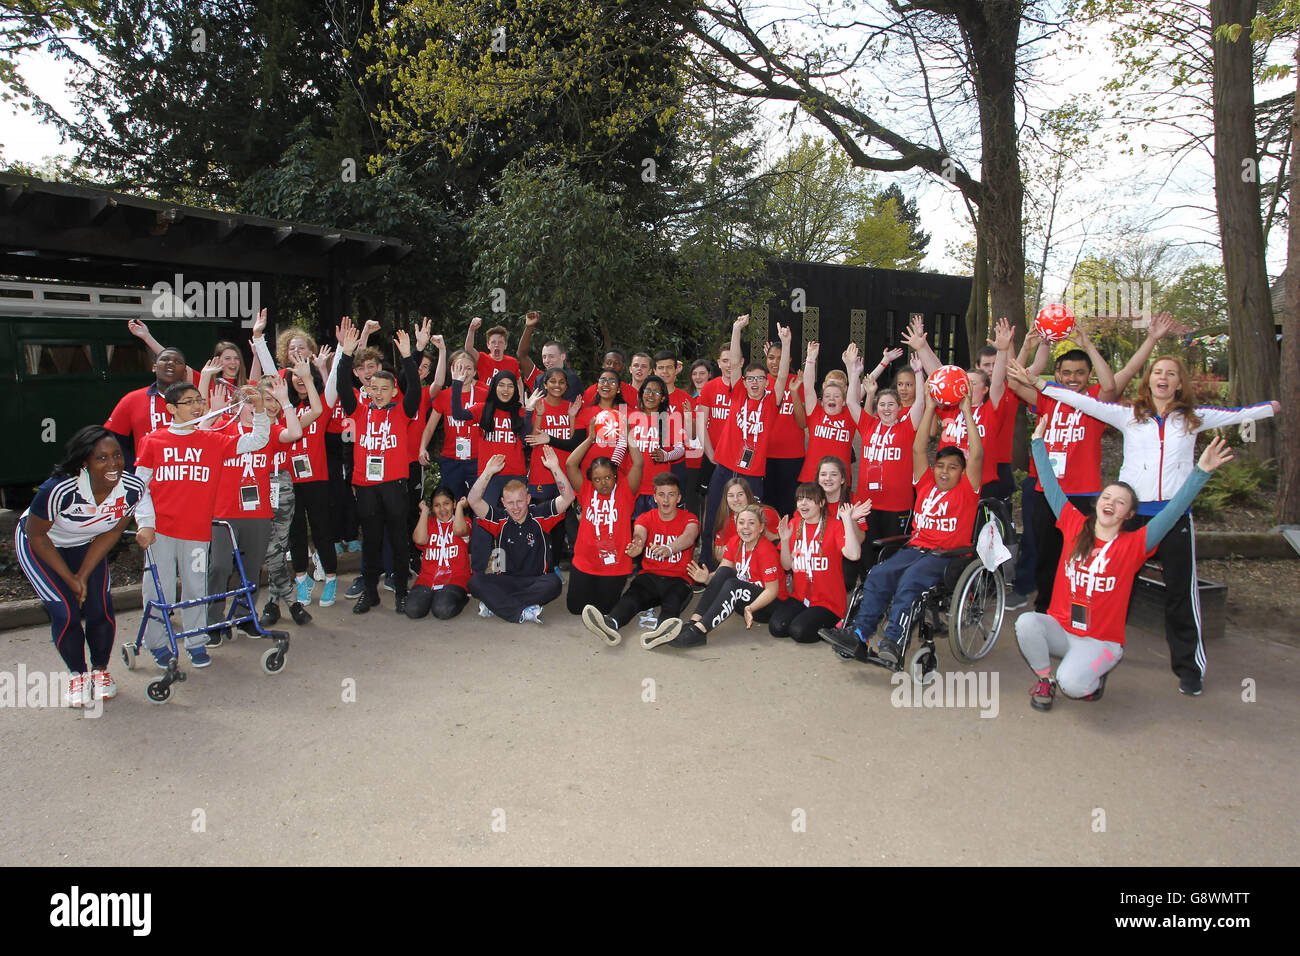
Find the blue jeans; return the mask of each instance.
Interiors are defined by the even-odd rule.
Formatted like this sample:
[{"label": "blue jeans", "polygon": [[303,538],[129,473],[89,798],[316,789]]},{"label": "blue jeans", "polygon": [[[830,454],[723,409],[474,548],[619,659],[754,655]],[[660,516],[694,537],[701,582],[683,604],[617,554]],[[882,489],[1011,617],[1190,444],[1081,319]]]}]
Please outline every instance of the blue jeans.
[{"label": "blue jeans", "polygon": [[476,480],[478,475],[477,461],[473,459],[462,460],[440,456],[438,460],[440,469],[440,483],[448,488],[452,493],[455,500],[466,497],[470,488]]},{"label": "blue jeans", "polygon": [[866,643],[887,611],[890,615],[883,639],[901,645],[908,621],[906,617],[912,605],[923,592],[941,581],[950,558],[938,556],[908,547],[897,552],[888,559],[872,567],[865,580],[861,602],[853,626],[862,641]]}]

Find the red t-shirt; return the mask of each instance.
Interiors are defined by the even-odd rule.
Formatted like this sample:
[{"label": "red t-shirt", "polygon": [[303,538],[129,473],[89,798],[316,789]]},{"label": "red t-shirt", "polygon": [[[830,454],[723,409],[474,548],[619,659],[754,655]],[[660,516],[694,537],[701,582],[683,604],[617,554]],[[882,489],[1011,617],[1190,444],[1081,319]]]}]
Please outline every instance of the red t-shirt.
[{"label": "red t-shirt", "polygon": [[[764,475],[777,414],[777,400],[769,390],[759,401],[749,398],[743,378],[736,383],[731,392],[730,413],[721,434],[721,443],[715,446],[717,464],[743,475]],[[795,458],[803,454],[802,444],[800,449]],[[749,458],[747,465],[742,456]]]},{"label": "red t-shirt", "polygon": [[479,351],[476,366],[477,380],[483,383],[489,383],[492,377],[497,371],[502,369],[512,372],[517,379],[521,378],[519,364],[516,357],[506,354],[499,360],[493,360],[488,351]]},{"label": "red t-shirt", "polygon": [[995,471],[996,465],[1011,462],[1016,412],[1022,402],[1012,389],[1006,388],[1001,406],[998,410],[1000,427],[993,441]]},{"label": "red t-shirt", "polygon": [[852,460],[852,440],[858,427],[847,408],[831,417],[819,403],[807,420],[808,430],[810,438],[804,463],[798,477],[799,482],[816,482],[820,459],[831,455],[838,457],[848,469]]},{"label": "red t-shirt", "polygon": [[[295,484],[324,481],[329,479],[325,445],[325,435],[335,407],[324,403],[322,398],[323,412],[310,424],[302,426],[303,437],[288,447],[288,463]],[[301,405],[294,410],[300,417],[310,411],[310,405]]]},{"label": "red t-shirt", "polygon": [[[440,457],[458,460],[472,460],[477,458],[479,438],[481,431],[476,422],[456,420],[451,411],[451,388],[443,388],[433,400],[431,408],[442,416],[444,439]],[[462,390],[462,400],[471,406],[480,405],[486,395],[486,387],[476,381],[468,391]]]},{"label": "red t-shirt", "polygon": [[[972,416],[979,430],[984,450],[981,474],[981,485],[997,480],[996,455],[992,454],[998,430],[1002,428],[1002,414],[1012,406],[1004,397],[1000,405],[993,405],[991,397],[972,411]],[[939,447],[954,445],[969,456],[969,442],[964,418],[959,407],[949,407],[940,410],[939,414],[943,427],[939,441]]]},{"label": "red t-shirt", "polygon": [[635,524],[647,530],[646,551],[642,557],[642,573],[650,573],[671,578],[680,578],[688,582],[692,580],[686,570],[692,558],[693,549],[688,548],[673,558],[665,561],[649,557],[648,550],[655,546],[669,546],[692,525],[698,526],[699,522],[694,515],[683,509],[677,509],[675,516],[671,521],[664,521],[657,508],[642,514],[636,519]]},{"label": "red t-shirt", "polygon": [[148,490],[155,508],[157,532],[170,537],[194,541],[210,541],[215,501],[224,460],[235,454],[239,436],[232,433],[197,430],[187,435],[176,435],[168,429],[159,429],[145,437],[140,446],[137,467],[154,469]]},{"label": "red t-shirt", "polygon": [[585,482],[579,492],[578,499],[581,507],[578,536],[574,546],[573,566],[584,573],[605,576],[625,575],[632,572],[633,562],[626,552],[632,536],[632,514],[636,493],[621,479],[615,485],[614,492],[607,496],[597,494],[590,482]]},{"label": "red t-shirt", "polygon": [[[731,542],[738,539],[738,535],[735,523],[734,513],[724,524],[722,529],[717,535],[714,544],[726,548],[730,546]],[[763,509],[765,521],[764,536],[777,535],[779,518],[774,508],[764,504]],[[725,501],[720,507],[727,508]]]},{"label": "red t-shirt", "polygon": [[[270,477],[273,455],[284,447],[279,438],[284,429],[280,424],[272,424],[268,444],[258,451],[233,455],[223,459],[214,506],[214,517],[222,519],[257,518],[269,519],[273,517],[270,501]],[[234,436],[248,433],[238,422],[231,426]]]},{"label": "red t-shirt", "polygon": [[438,589],[450,585],[466,588],[471,575],[469,551],[469,535],[457,536],[451,531],[455,520],[443,523],[430,514],[428,521],[428,539],[422,550],[421,570],[412,586],[424,586]]},{"label": "red t-shirt", "polygon": [[[103,426],[114,433],[130,437],[138,444],[155,430],[166,427],[172,423],[172,416],[167,412],[166,403],[155,382],[145,387],[129,392],[120,399]],[[188,381],[192,384],[197,384],[198,378],[192,368],[188,373]]]},{"label": "red t-shirt", "polygon": [[429,396],[429,387],[421,386],[421,396],[416,418],[412,420],[408,430],[407,443],[410,456],[409,464],[417,462],[421,448],[420,444],[424,428],[427,422],[432,406],[432,401]]},{"label": "red t-shirt", "polygon": [[671,462],[656,462],[651,459],[651,451],[660,448],[668,450],[685,443],[684,424],[679,413],[666,412],[652,415],[641,411],[629,412],[629,442],[635,445],[642,455],[643,461],[642,477],[638,494],[651,496],[654,492],[653,480],[656,476],[671,469]]},{"label": "red t-shirt", "polygon": [[[573,425],[569,415],[570,403],[562,401],[557,405],[551,405],[548,398],[543,400],[534,413],[533,422],[533,431],[545,433],[562,439],[571,439],[573,435]],[[531,449],[528,482],[535,485],[548,485],[556,483],[554,477],[544,463],[543,458],[544,449],[550,446],[554,450],[560,469],[564,470],[570,452],[548,444],[535,446]]]},{"label": "red t-shirt", "polygon": [[[399,399],[383,409],[373,408],[369,396],[362,399],[353,416],[357,427],[354,448],[354,465],[352,483],[356,486],[368,486],[409,477],[408,427],[410,420],[405,413]],[[372,458],[382,462],[372,477],[369,465]]]},{"label": "red t-shirt", "polygon": [[891,426],[884,425],[875,417],[864,411],[860,417],[858,425],[862,440],[862,459],[859,465],[856,495],[871,500],[874,509],[888,511],[907,511],[912,508],[914,497],[912,481],[912,456],[915,439],[915,429],[911,418],[903,418]]},{"label": "red t-shirt", "polygon": [[737,535],[727,547],[723,560],[732,562],[740,579],[762,587],[773,581],[778,582],[778,591],[776,600],[784,600],[788,595],[785,583],[785,571],[781,566],[779,553],[776,547],[765,538],[761,538],[752,550],[747,552],[742,547],[742,543]]},{"label": "red t-shirt", "polygon": [[[337,401],[334,405],[329,407],[329,413],[327,417],[327,422],[325,428],[326,434],[340,434],[347,428],[347,424],[351,420],[344,410],[341,401]],[[357,394],[355,388],[353,394]],[[322,394],[322,402],[324,401]]]},{"label": "red t-shirt", "polygon": [[[1049,416],[1049,426],[1043,437],[1055,473],[1064,493],[1068,495],[1096,495],[1101,491],[1101,440],[1107,424],[1041,393],[1036,404],[1036,414]],[[1096,398],[1102,386],[1095,383],[1083,393]],[[1031,455],[1029,475],[1037,478],[1036,462]],[[1042,491],[1041,482],[1036,482],[1036,490]]]},{"label": "red t-shirt", "polygon": [[[1070,633],[1124,645],[1125,625],[1132,589],[1137,572],[1153,552],[1145,549],[1146,531],[1122,532],[1107,544],[1096,540],[1088,560],[1080,562],[1073,557],[1074,544],[1086,519],[1073,505],[1068,505],[1056,521],[1064,540],[1061,558],[1057,569],[1049,614]],[[1079,626],[1074,623],[1075,614],[1080,617]]]},{"label": "red t-shirt", "polygon": [[722,432],[730,416],[731,394],[733,389],[720,377],[712,379],[703,386],[695,404],[697,409],[701,407],[708,409],[706,428],[711,443],[716,455]]},{"label": "red t-shirt", "polygon": [[[767,453],[768,457],[780,459],[802,458],[805,454],[806,440],[805,431],[799,427],[795,418],[795,403],[804,404],[804,395],[802,383],[794,388],[790,387],[795,375],[787,375],[787,385],[776,412],[776,416]],[[769,395],[776,380],[770,374],[767,384]]]},{"label": "red t-shirt", "polygon": [[[581,464],[580,470],[585,479],[588,469],[593,461],[600,457],[612,457],[618,446],[618,440],[611,443],[602,441],[598,438],[591,445]],[[612,410],[593,405],[583,407],[579,412],[575,421],[575,427],[590,433],[593,427],[593,420],[602,412],[611,412],[616,416],[620,414],[617,409]],[[629,454],[625,454],[620,467],[620,473],[625,473],[630,469],[631,459]]]},{"label": "red t-shirt", "polygon": [[808,606],[823,607],[842,618],[846,609],[847,598],[842,568],[845,538],[843,521],[832,515],[823,519],[825,530],[821,534],[821,524],[805,526],[802,520],[796,522],[790,541],[792,561],[791,575],[793,596]]},{"label": "red t-shirt", "polygon": [[979,497],[963,473],[955,488],[946,492],[937,488],[932,469],[928,469],[916,483],[916,497],[912,537],[908,545],[919,548],[950,549],[966,547],[972,544],[975,518],[978,510]]},{"label": "red t-shirt", "polygon": [[512,417],[510,413],[500,409],[495,410],[493,416],[494,427],[489,431],[484,431],[479,425],[486,397],[483,401],[467,406],[466,410],[472,417],[474,426],[479,428],[478,457],[484,465],[492,457],[499,454],[505,456],[505,465],[500,475],[524,477],[528,471],[521,436],[512,429]]}]

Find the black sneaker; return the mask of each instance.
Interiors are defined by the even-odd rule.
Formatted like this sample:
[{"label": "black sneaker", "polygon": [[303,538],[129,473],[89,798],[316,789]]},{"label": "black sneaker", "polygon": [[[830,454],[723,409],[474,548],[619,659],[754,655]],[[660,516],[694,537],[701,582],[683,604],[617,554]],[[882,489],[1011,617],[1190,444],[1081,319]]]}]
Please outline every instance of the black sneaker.
[{"label": "black sneaker", "polygon": [[263,628],[269,628],[275,625],[281,619],[281,612],[277,602],[271,601],[265,605],[259,622]]},{"label": "black sneaker", "polygon": [[822,628],[817,632],[820,638],[845,654],[856,655],[859,648],[865,646],[856,630],[849,628]]},{"label": "black sneaker", "polygon": [[698,622],[692,622],[683,628],[680,634],[667,645],[682,648],[704,646],[707,642],[706,632],[698,626]]},{"label": "black sneaker", "polygon": [[353,608],[353,614],[365,614],[372,608],[380,605],[379,597],[377,592],[367,592],[363,589],[362,594],[356,602]]},{"label": "black sneaker", "polygon": [[587,630],[599,637],[609,646],[616,646],[621,643],[622,637],[617,626],[617,622],[610,616],[602,614],[599,609],[589,604],[584,606],[581,615],[582,621]]},{"label": "black sneaker", "polygon": [[891,664],[897,665],[900,659],[901,653],[901,648],[899,644],[884,638],[882,638],[876,650],[876,656],[880,659]]},{"label": "black sneaker", "polygon": [[394,573],[390,572],[382,576],[382,587],[391,592],[396,592],[394,577]]},{"label": "black sneaker", "polygon": [[1101,700],[1104,692],[1106,682],[1107,674],[1104,674],[1100,677],[1098,686],[1096,690],[1090,694],[1080,698],[1082,701],[1093,702]]},{"label": "black sneaker", "polygon": [[290,613],[293,620],[297,625],[301,626],[309,623],[312,619],[311,615],[305,609],[302,604],[298,602],[294,602],[290,607]]},{"label": "black sneaker", "polygon": [[1202,680],[1198,677],[1181,679],[1179,687],[1180,693],[1191,696],[1198,696],[1202,694],[1203,689]]},{"label": "black sneaker", "polygon": [[221,646],[223,640],[227,640],[230,632],[229,628],[224,628],[217,631],[209,631],[206,636],[205,645],[208,648],[213,648]]},{"label": "black sneaker", "polygon": [[395,597],[394,609],[397,614],[404,616],[407,602],[407,593],[397,593]]},{"label": "black sneaker", "polygon": [[343,596],[348,599],[354,599],[360,597],[363,593],[365,589],[364,576],[358,576],[349,587]]}]

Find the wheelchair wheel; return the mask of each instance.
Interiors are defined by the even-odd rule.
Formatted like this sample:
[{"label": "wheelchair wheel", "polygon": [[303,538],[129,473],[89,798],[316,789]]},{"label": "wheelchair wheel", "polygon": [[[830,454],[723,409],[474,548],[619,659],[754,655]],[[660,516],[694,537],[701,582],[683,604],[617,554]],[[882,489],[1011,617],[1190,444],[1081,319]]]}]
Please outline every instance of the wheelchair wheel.
[{"label": "wheelchair wheel", "polygon": [[948,623],[949,639],[954,656],[962,663],[971,664],[987,655],[996,642],[1005,614],[1005,585],[1001,569],[990,572],[976,559],[963,572],[956,583],[949,606]]},{"label": "wheelchair wheel", "polygon": [[913,680],[919,686],[926,686],[938,678],[936,654],[930,647],[923,644],[914,649],[908,656],[907,669]]}]

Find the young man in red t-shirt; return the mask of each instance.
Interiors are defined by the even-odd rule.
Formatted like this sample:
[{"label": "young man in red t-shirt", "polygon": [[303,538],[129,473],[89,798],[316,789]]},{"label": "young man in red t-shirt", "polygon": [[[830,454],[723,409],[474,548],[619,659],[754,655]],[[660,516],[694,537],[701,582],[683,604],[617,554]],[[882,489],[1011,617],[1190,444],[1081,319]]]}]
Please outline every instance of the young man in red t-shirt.
[{"label": "young man in red t-shirt", "polygon": [[925,390],[926,410],[913,445],[913,480],[916,487],[913,536],[906,547],[874,566],[865,579],[858,615],[850,627],[820,630],[821,637],[835,647],[864,660],[868,641],[887,611],[890,619],[875,656],[893,665],[899,662],[904,634],[902,620],[920,595],[943,579],[949,558],[932,552],[971,546],[978,504],[983,462],[982,440],[972,418],[969,393],[959,406],[970,438],[970,458],[953,446],[940,446],[932,468],[927,457],[928,436],[935,419],[934,402]]},{"label": "young man in red t-shirt", "polygon": [[[136,510],[137,542],[149,551],[162,592],[155,590],[153,574],[143,575],[144,603],[173,603],[179,574],[182,601],[198,600],[208,594],[208,558],[219,478],[225,458],[262,449],[267,444],[272,422],[263,412],[263,397],[257,389],[246,386],[241,390],[255,410],[250,434],[242,435],[198,429],[201,417],[207,412],[206,401],[195,385],[176,382],[164,395],[172,424],[149,434],[141,444],[135,474],[145,483],[147,494]],[[194,667],[204,667],[211,663],[206,647],[207,614],[203,603],[181,608],[183,632],[191,632],[184,641]],[[144,637],[159,666],[167,667],[172,657],[158,611],[153,611]]]},{"label": "young man in red t-shirt", "polygon": [[[184,356],[179,349],[158,347],[153,369],[157,381],[148,386],[128,392],[117,404],[104,424],[105,428],[114,433],[123,449],[128,468],[132,467],[145,437],[156,430],[170,425],[172,421],[164,395],[168,388],[180,382],[198,383],[198,374],[187,367]],[[142,322],[133,319],[129,325],[133,334],[142,338],[148,337],[147,326]],[[154,341],[149,336],[145,342]]]},{"label": "young man in red t-shirt", "polygon": [[479,352],[474,346],[475,333],[482,323],[481,317],[473,317],[464,344],[465,351],[476,365],[477,380],[487,383],[498,370],[511,371],[518,379],[520,375],[520,366],[517,357],[505,355],[508,344],[508,333],[504,327],[496,326],[489,329],[486,334],[487,352]]},{"label": "young man in red t-shirt", "polygon": [[[390,373],[381,369],[371,375],[363,401],[346,387],[338,395],[346,413],[357,421],[352,480],[356,492],[358,513],[361,521],[363,589],[352,611],[360,615],[379,605],[378,583],[383,563],[384,536],[387,531],[391,549],[396,613],[404,614],[408,589],[410,534],[407,524],[407,487],[410,469],[408,444],[409,424],[419,410],[420,389],[408,389],[398,406],[396,378]],[[399,350],[407,381],[418,381],[418,370],[407,331],[398,329],[394,337]],[[354,329],[348,329],[340,346],[343,353],[338,369],[339,381],[350,382],[352,359],[359,340]]]},{"label": "young man in red t-shirt", "polygon": [[[777,396],[784,395],[789,371],[791,330],[778,324],[778,335],[782,348],[776,376],[769,390],[767,366],[759,361],[744,365],[740,349],[740,337],[750,321],[747,314],[734,321],[730,349],[730,365],[727,376],[731,388],[729,416],[720,430],[718,442],[713,443],[715,471],[711,479],[702,527],[712,528],[728,481],[737,476],[745,479],[754,495],[762,500],[770,446],[775,426],[778,407]],[[710,568],[718,566],[711,551],[706,551],[704,558]]]},{"label": "young man in red t-shirt", "polygon": [[673,472],[662,472],[654,478],[655,509],[642,514],[635,520],[629,556],[642,558],[641,568],[608,614],[602,614],[599,608],[589,604],[582,609],[583,626],[613,646],[621,642],[620,629],[627,624],[641,611],[661,605],[660,624],[644,638],[647,642],[666,636],[670,640],[675,638],[681,627],[680,616],[692,596],[691,578],[687,570],[699,532],[699,523],[694,515],[679,508],[681,497],[680,484]]}]

